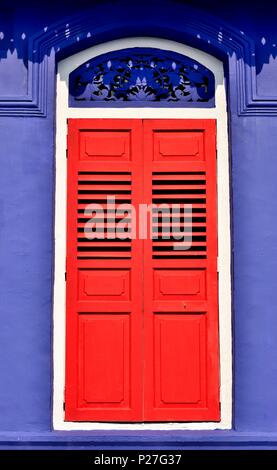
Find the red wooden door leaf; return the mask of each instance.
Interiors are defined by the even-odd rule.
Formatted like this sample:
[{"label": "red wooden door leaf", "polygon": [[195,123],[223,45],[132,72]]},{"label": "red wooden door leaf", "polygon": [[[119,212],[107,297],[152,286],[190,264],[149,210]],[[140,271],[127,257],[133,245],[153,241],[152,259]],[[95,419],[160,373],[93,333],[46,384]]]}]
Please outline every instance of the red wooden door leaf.
[{"label": "red wooden door leaf", "polygon": [[[163,220],[161,214],[153,214],[153,230],[157,237],[151,240],[150,236],[144,243],[144,342],[145,346],[144,395],[144,421],[216,421],[220,419],[219,408],[218,319],[217,280],[217,245],[215,120],[144,120],[144,187],[145,201],[149,204],[180,204],[180,213],[172,211],[171,217]],[[178,222],[178,215],[183,223],[184,239],[179,242],[174,238],[175,226]],[[168,229],[168,238],[162,238],[164,228]]]},{"label": "red wooden door leaf", "polygon": [[[137,120],[81,120],[69,120],[68,176],[67,269],[67,314],[66,397],[65,418],[71,421],[139,421],[143,420],[142,407],[142,336],[143,332],[142,301],[142,240],[129,238],[122,240],[117,236],[109,238],[117,220],[113,221],[113,215],[107,204],[107,196],[115,197],[115,205],[132,203],[136,207],[141,197],[143,171],[141,145],[142,139],[142,122]],[[84,227],[89,228],[90,215],[83,212],[93,202],[104,208],[104,215],[99,208],[99,217],[93,218],[101,224],[99,239],[88,240],[84,233]]]}]

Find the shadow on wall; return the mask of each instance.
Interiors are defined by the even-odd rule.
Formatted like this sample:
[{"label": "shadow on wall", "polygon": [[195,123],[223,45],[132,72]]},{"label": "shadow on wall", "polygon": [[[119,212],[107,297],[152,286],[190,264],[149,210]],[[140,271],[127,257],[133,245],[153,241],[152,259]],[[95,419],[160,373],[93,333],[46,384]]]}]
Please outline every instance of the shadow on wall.
[{"label": "shadow on wall", "polygon": [[[67,1],[61,0],[57,5],[41,0],[38,9],[37,3],[32,0],[23,2],[3,0],[0,7],[0,95],[9,96],[9,94],[20,95],[25,93],[27,76],[26,70],[31,62],[38,62],[44,59],[36,54],[36,41],[29,40],[38,34],[53,35],[53,40],[59,37],[59,46],[54,46],[56,54],[62,56],[64,49],[63,40],[70,46],[70,53],[75,53],[85,48],[96,44],[95,31],[99,42],[103,34],[104,40],[116,39],[120,37],[120,26],[115,37],[108,38],[111,25],[116,26],[117,21],[124,24],[123,37],[136,35],[159,36],[159,30],[164,31],[159,26],[162,17],[166,20],[164,24],[168,24],[167,39],[176,39],[170,37],[170,28],[174,25],[175,31],[179,31],[181,41],[187,14],[192,18],[208,18],[218,25],[218,32],[217,37],[210,39],[203,34],[196,35],[195,39],[188,39],[192,46],[208,51],[213,54],[213,50],[218,50],[218,43],[222,43],[226,33],[232,32],[226,21],[242,35],[246,35],[254,41],[255,47],[250,56],[243,59],[251,66],[255,65],[257,74],[261,74],[265,78],[276,65],[277,49],[277,36],[275,22],[277,14],[277,3],[264,0],[262,9],[260,4],[247,1],[242,2],[235,0],[228,2],[210,1],[208,6],[204,0],[198,0],[197,5],[198,10],[191,9],[191,5],[195,5],[195,1],[177,0],[142,0],[138,3],[121,0],[108,1],[104,0],[94,0],[92,9],[92,0]],[[95,21],[90,21],[90,29],[78,34],[75,21],[73,29],[69,21],[73,16],[80,15],[84,18],[89,18],[92,10]],[[271,93],[277,93],[277,81],[267,80]],[[89,6],[88,14],[84,13]],[[211,11],[214,17],[210,16]]]}]

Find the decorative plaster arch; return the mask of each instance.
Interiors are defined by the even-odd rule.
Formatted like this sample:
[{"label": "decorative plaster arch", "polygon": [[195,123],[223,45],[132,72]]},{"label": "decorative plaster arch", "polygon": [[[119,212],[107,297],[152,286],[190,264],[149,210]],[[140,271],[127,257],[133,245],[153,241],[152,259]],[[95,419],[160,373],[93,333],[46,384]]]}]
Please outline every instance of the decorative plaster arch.
[{"label": "decorative plaster arch", "polygon": [[46,27],[35,35],[29,40],[28,57],[28,94],[24,97],[7,99],[0,102],[0,115],[10,116],[21,116],[25,115],[46,117],[51,106],[54,101],[54,86],[57,61],[89,47],[115,39],[134,36],[145,36],[160,37],[180,42],[210,53],[224,61],[228,66],[230,110],[239,115],[277,115],[277,97],[264,98],[257,94],[255,61],[255,42],[243,32],[236,30],[215,17],[180,4],[169,3],[159,6],[158,15],[145,14],[138,11],[135,19],[130,18],[128,12],[123,9],[119,9],[117,5],[101,5],[95,6],[90,10]]}]

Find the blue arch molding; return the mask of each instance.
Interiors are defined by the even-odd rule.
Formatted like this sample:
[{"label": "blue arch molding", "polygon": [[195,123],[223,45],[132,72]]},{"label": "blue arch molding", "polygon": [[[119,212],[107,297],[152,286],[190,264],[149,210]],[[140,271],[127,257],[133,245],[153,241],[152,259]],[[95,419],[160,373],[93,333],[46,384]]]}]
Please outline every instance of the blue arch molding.
[{"label": "blue arch molding", "polygon": [[215,82],[213,73],[204,66],[194,60],[177,53],[151,48],[131,48],[103,54],[87,61],[73,71],[69,77],[69,106],[74,107],[83,107],[110,106],[160,106],[215,107]]},{"label": "blue arch molding", "polygon": [[217,18],[195,10],[173,1],[160,5],[158,14],[154,11],[145,12],[137,9],[135,18],[130,16],[128,10],[110,4],[108,9],[103,5],[97,5],[90,10],[43,29],[29,39],[28,54],[28,92],[26,96],[0,99],[0,115],[10,116],[14,115],[47,116],[47,107],[52,107],[49,92],[54,97],[54,89],[56,66],[58,60],[96,44],[123,37],[138,36],[149,36],[166,38],[187,44],[208,52],[222,59],[228,67],[228,75],[233,78],[228,82],[231,111],[239,115],[277,115],[277,97],[266,98],[257,95],[255,57],[255,42],[245,34],[227,25]]}]

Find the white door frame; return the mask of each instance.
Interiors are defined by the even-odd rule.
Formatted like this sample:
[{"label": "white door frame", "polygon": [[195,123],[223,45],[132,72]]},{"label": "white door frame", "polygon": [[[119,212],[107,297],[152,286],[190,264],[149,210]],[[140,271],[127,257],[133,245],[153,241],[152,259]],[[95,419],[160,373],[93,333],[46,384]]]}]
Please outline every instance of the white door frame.
[{"label": "white door frame", "polygon": [[[201,51],[176,42],[158,38],[129,38],[112,41],[95,46],[69,57],[58,64],[56,122],[56,179],[55,210],[55,255],[53,323],[54,327],[53,348],[53,366],[54,370],[53,391],[53,426],[55,430],[137,430],[141,429],[150,430],[197,430],[230,429],[232,425],[232,346],[231,303],[231,258],[229,168],[226,95],[224,81],[223,64],[212,56]],[[124,423],[64,422],[65,353],[65,313],[66,295],[65,272],[66,248],[66,205],[67,183],[66,139],[68,118],[87,118],[186,119],[217,119],[217,172],[218,214],[218,261],[219,283],[219,330],[220,352],[220,388],[221,418],[220,422],[174,423]],[[135,47],[150,47],[179,53],[196,60],[213,72],[215,79],[215,108],[209,108],[150,108],[70,108],[68,104],[68,80],[70,72],[87,61],[101,54],[122,49]]]}]

